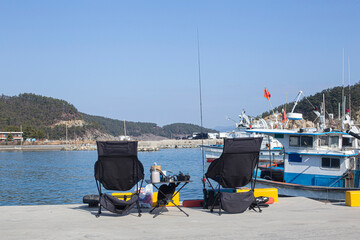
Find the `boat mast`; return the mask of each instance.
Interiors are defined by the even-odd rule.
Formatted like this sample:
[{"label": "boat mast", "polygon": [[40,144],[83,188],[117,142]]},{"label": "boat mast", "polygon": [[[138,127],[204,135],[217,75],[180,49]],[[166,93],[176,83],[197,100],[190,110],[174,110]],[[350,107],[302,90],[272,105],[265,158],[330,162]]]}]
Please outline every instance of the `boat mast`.
[{"label": "boat mast", "polygon": [[320,129],[325,129],[326,127],[326,117],[325,112],[326,114],[325,107],[325,94],[323,94],[323,101],[321,109],[320,124]]}]

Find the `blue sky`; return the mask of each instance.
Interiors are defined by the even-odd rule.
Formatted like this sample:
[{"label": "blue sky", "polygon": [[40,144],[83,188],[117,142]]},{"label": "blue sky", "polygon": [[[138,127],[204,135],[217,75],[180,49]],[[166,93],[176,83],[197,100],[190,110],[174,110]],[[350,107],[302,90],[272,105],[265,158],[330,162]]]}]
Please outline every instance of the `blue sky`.
[{"label": "blue sky", "polygon": [[0,65],[1,93],[10,96],[26,92],[67,100],[84,113],[132,121],[154,122],[160,125],[179,122],[200,124],[197,52],[197,28],[200,35],[200,46],[204,126],[209,127],[232,125],[225,116],[235,119],[242,109],[255,116],[269,109],[269,102],[262,96],[265,85],[272,95],[271,102],[275,106],[294,99],[300,89],[308,96],[322,90],[342,84],[342,52],[344,47],[346,62],[350,56],[352,85],[360,80],[360,1],[196,1],[192,0],[172,1],[8,1],[0,0]]}]

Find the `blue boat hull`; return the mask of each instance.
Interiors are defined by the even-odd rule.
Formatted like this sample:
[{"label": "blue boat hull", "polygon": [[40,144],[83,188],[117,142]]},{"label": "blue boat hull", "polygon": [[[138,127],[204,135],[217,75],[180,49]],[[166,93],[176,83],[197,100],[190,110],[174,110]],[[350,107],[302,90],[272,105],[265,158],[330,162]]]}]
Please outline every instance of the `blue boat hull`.
[{"label": "blue boat hull", "polygon": [[360,191],[360,188],[352,188],[334,187],[312,186],[307,186],[303,185],[272,181],[258,178],[256,184],[256,188],[267,188],[272,187],[277,188],[280,196],[284,196],[305,197],[310,198],[318,200],[339,201],[345,201],[345,195],[346,191],[353,191],[355,190]]},{"label": "blue boat hull", "polygon": [[288,173],[285,172],[284,175],[285,182],[289,183],[293,183],[301,185],[313,186],[334,187],[343,187],[344,185],[344,181],[341,176],[334,176],[322,175],[308,174]]}]

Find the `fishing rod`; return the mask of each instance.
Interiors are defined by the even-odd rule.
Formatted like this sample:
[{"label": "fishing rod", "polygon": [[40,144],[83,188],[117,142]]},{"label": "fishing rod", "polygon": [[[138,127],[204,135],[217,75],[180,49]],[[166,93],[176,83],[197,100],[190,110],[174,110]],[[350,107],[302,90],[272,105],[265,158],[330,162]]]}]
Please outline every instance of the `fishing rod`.
[{"label": "fishing rod", "polygon": [[350,79],[350,58],[348,55],[348,78],[349,84],[348,82],[349,94],[349,111],[350,121],[351,119],[351,94]]},{"label": "fishing rod", "polygon": [[[204,144],[204,140],[203,142],[204,137],[203,128],[203,117],[202,98],[202,93],[201,80],[201,76],[200,51],[199,36],[199,32],[197,28],[197,39],[198,57],[198,75],[199,89],[200,111],[201,129],[201,141],[202,139],[201,145],[203,146]],[[202,157],[203,175],[202,181],[203,183],[203,189],[205,189],[205,171],[204,154],[204,150],[202,147]]]}]

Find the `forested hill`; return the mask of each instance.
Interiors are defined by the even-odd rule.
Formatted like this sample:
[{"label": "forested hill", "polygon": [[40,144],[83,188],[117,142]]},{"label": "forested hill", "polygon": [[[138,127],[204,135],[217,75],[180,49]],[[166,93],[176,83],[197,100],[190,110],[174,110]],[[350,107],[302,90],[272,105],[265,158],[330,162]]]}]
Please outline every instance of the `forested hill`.
[{"label": "forested hill", "polygon": [[[310,96],[306,96],[299,101],[294,112],[302,113],[305,120],[315,121],[316,116],[313,112],[314,108],[320,109],[321,102],[323,101],[323,95],[325,98],[325,105],[327,113],[333,113],[336,118],[338,115],[338,110],[342,95],[342,87],[338,86],[339,87],[330,88]],[[355,120],[359,121],[360,91],[360,83],[357,83],[350,87],[351,101],[351,110],[352,116]],[[282,109],[286,109],[287,112],[290,112],[295,102],[291,102],[285,106],[285,104],[278,106],[273,110],[281,113]],[[349,88],[345,86],[344,91],[346,98],[346,109],[349,109]],[[271,114],[269,112],[265,112],[260,116],[265,117]]]},{"label": "forested hill", "polygon": [[[37,95],[30,93],[25,93],[17,96],[8,96],[2,95],[0,98],[0,131],[18,131],[22,130],[24,133],[24,138],[51,139],[65,139],[67,124],[68,130],[68,139],[90,138],[95,139],[99,137],[114,136],[124,135],[124,125],[123,121],[81,113],[71,104],[63,100]],[[143,135],[151,136],[157,136],[169,138],[172,137],[189,135],[195,132],[201,132],[200,126],[189,124],[180,123],[172,124],[161,127],[154,123],[136,122],[126,121],[127,136],[140,137]],[[204,129],[204,132],[217,132],[214,130],[208,129]]]},{"label": "forested hill", "polygon": [[[161,127],[154,123],[144,122],[139,122],[125,121],[126,131],[127,135],[138,137],[137,136],[149,134],[168,138],[172,138],[178,136],[183,136],[190,135],[195,132],[201,132],[201,127],[197,125],[185,123],[176,123],[168,125]],[[88,122],[96,122],[100,124],[104,129],[108,133],[114,136],[124,135],[124,121],[120,120],[112,119],[99,116],[94,116],[82,113],[84,120]],[[204,128],[203,132],[216,132],[216,130]]]},{"label": "forested hill", "polygon": [[54,124],[60,120],[66,121],[76,119],[81,119],[82,116],[74,106],[63,100],[56,99],[49,97],[45,97],[29,93],[25,93],[18,96],[8,96],[2,95],[0,99],[0,128],[2,129],[12,125],[15,126],[25,125],[44,126],[48,126]]}]

